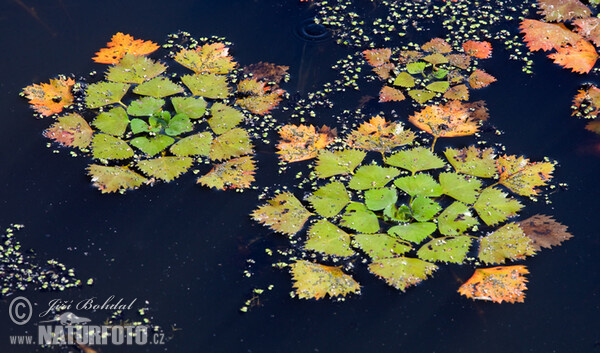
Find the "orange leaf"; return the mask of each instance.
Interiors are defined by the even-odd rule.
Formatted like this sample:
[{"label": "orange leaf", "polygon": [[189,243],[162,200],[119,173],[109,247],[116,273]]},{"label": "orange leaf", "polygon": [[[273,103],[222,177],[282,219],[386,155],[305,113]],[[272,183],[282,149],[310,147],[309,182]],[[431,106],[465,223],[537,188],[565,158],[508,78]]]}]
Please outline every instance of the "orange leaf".
[{"label": "orange leaf", "polygon": [[318,133],[314,126],[298,125],[284,125],[279,132],[281,140],[277,146],[281,159],[288,162],[294,162],[311,159],[316,157],[320,149],[323,149],[333,141],[337,135],[336,130],[323,126]]},{"label": "orange leaf", "polygon": [[473,118],[469,112],[469,108],[459,101],[455,100],[443,105],[431,105],[426,107],[422,110],[409,117],[409,121],[419,128],[431,134],[436,137],[451,137],[471,135],[477,132],[479,125],[478,121]]},{"label": "orange leaf", "polygon": [[22,92],[29,101],[32,108],[43,116],[48,116],[62,111],[64,107],[66,107],[73,103],[73,96],[71,92],[71,89],[75,82],[73,79],[66,79],[61,78],[57,79],[51,79],[49,83],[34,84],[24,88]]},{"label": "orange leaf", "polygon": [[145,55],[153,52],[159,48],[157,44],[150,41],[144,41],[140,39],[134,39],[132,36],[118,32],[112,37],[110,42],[107,43],[107,47],[100,50],[93,59],[95,62],[107,64],[117,64],[125,54],[128,53],[135,55]]},{"label": "orange leaf", "polygon": [[525,19],[521,22],[520,29],[523,34],[524,32],[524,38],[530,51],[542,50],[546,51],[554,49],[558,49],[568,44],[573,45],[582,39],[581,35],[573,32],[566,28],[564,24],[560,24],[548,23],[530,19]]},{"label": "orange leaf", "polygon": [[515,265],[517,266],[502,266],[487,268],[476,269],[472,277],[459,288],[458,292],[466,297],[478,300],[486,300],[498,303],[502,303],[504,301],[509,303],[524,302],[524,292],[527,288],[526,285],[527,279],[523,276],[529,273],[525,266]]},{"label": "orange leaf", "polygon": [[435,53],[439,53],[443,54],[448,53],[452,51],[452,48],[444,39],[440,38],[434,38],[429,41],[421,46],[421,49],[428,52]]},{"label": "orange leaf", "polygon": [[378,67],[388,63],[392,53],[391,49],[386,48],[382,49],[371,49],[363,51],[363,55],[369,64],[374,67]]},{"label": "orange leaf", "polygon": [[586,112],[585,117],[588,118],[594,117],[600,113],[600,89],[594,85],[592,85],[587,88],[579,90],[577,96],[576,94],[574,98],[573,103],[576,109],[581,109],[581,104],[589,104],[593,109],[588,113]]},{"label": "orange leaf", "polygon": [[281,97],[286,91],[279,89],[272,90],[272,87],[265,86],[265,83],[258,81],[254,78],[250,79],[245,79],[239,82],[237,88],[239,92],[247,96],[236,99],[236,104],[256,114],[263,115],[267,113],[279,104],[282,99]]},{"label": "orange leaf", "polygon": [[521,157],[502,155],[497,158],[496,163],[499,174],[499,178],[498,183],[502,184],[514,192],[520,195],[527,196],[536,195],[539,191],[535,187],[546,185],[548,180],[552,179],[552,174],[554,170],[554,163],[550,162],[531,162],[522,156]]},{"label": "orange leaf", "polygon": [[394,69],[395,65],[389,62],[392,53],[390,49],[385,48],[383,49],[372,49],[363,51],[363,55],[369,64],[374,67],[373,70],[378,76],[385,80],[390,77],[390,71]]},{"label": "orange leaf", "polygon": [[468,82],[469,80],[469,85],[474,89],[479,89],[487,86],[492,83],[496,81],[496,78],[482,70],[478,69],[476,69],[469,77]]},{"label": "orange leaf", "polygon": [[388,86],[383,86],[380,92],[379,97],[379,102],[400,101],[404,100],[405,98],[404,94],[399,90]]},{"label": "orange leaf", "polygon": [[537,12],[543,15],[546,21],[553,22],[562,22],[570,20],[574,18],[582,18],[589,17],[591,13],[588,7],[587,7],[578,0],[538,0],[538,4],[541,10]]},{"label": "orange leaf", "polygon": [[43,133],[44,136],[57,142],[63,145],[63,146],[76,147],[83,150],[83,149],[88,147],[92,140],[93,130],[85,120],[78,113],[73,113],[59,117],[56,122]]},{"label": "orange leaf", "polygon": [[[576,29],[579,34],[583,36],[587,39],[592,41],[595,45],[600,46],[600,18],[594,17],[588,17],[590,18],[578,19],[574,21],[573,20],[573,24],[578,27]],[[574,42],[570,44],[575,44]]]},{"label": "orange leaf", "polygon": [[469,40],[462,45],[465,53],[476,58],[485,59],[490,57],[492,52],[492,47],[490,43],[485,41],[481,42]]},{"label": "orange leaf", "polygon": [[372,151],[377,151],[383,153],[390,152],[393,148],[411,143],[415,137],[414,133],[408,129],[404,129],[400,123],[388,122],[383,118],[376,116],[369,121],[362,124],[347,137],[347,144],[351,147]]},{"label": "orange leaf", "polygon": [[557,52],[547,56],[552,59],[553,59],[555,63],[567,68],[571,68],[573,72],[584,73],[588,73],[593,68],[598,57],[598,55],[593,45],[587,41],[582,39],[573,46],[560,47]]}]

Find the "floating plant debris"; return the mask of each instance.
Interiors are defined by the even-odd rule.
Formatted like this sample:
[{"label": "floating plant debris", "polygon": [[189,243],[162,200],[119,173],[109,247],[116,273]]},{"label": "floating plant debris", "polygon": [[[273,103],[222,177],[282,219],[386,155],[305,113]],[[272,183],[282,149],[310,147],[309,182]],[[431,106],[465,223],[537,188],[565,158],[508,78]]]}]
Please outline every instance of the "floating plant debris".
[{"label": "floating plant debris", "polygon": [[[121,192],[160,180],[168,182],[177,178],[198,163],[213,163],[213,170],[198,179],[198,183],[219,189],[250,188],[256,166],[251,157],[254,153],[252,138],[257,136],[247,128],[258,118],[252,114],[265,115],[279,104],[285,92],[276,85],[286,74],[287,67],[266,63],[257,64],[246,69],[253,77],[244,76],[229,51],[229,44],[216,40],[196,41],[184,34],[174,34],[164,47],[178,49],[164,52],[159,60],[145,56],[160,49],[155,43],[137,39],[118,32],[104,49],[100,49],[93,61],[114,64],[107,69],[105,79],[97,82],[76,82],[72,78],[61,77],[42,84],[26,87],[22,93],[41,116],[54,116],[56,122],[44,132],[45,136],[63,146],[77,148],[94,159],[87,169],[94,185],[104,193]],[[168,63],[190,69],[194,73],[181,75],[169,72]],[[175,39],[187,45],[174,45]]]},{"label": "floating plant debris", "polygon": [[8,296],[13,294],[18,291],[23,291],[28,287],[32,287],[36,290],[51,291],[63,291],[70,288],[81,287],[82,281],[76,278],[74,269],[70,269],[61,263],[55,260],[49,260],[43,263],[31,253],[23,250],[21,244],[15,237],[15,232],[24,227],[21,225],[10,225],[1,237],[2,241],[0,256],[0,287],[2,296]]}]

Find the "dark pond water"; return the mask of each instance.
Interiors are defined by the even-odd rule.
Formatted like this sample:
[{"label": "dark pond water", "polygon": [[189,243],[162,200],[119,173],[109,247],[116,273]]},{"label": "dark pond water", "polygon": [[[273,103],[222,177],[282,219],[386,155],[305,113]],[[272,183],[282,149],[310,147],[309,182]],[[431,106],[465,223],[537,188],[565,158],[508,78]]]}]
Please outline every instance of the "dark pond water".
[{"label": "dark pond water", "polygon": [[[291,80],[282,88],[303,95],[334,77],[330,65],[353,51],[329,41],[305,42],[295,34],[297,26],[315,13],[313,8],[295,1],[139,1],[3,0],[0,4],[0,47],[4,51],[0,72],[1,106],[0,153],[0,228],[14,222],[27,225],[18,235],[25,248],[34,248],[41,259],[55,258],[76,269],[79,278],[94,278],[96,284],[62,293],[28,291],[24,293],[41,310],[52,299],[106,298],[111,295],[128,300],[148,301],[153,323],[161,325],[171,340],[164,346],[125,347],[103,346],[101,352],[139,351],[208,352],[600,352],[600,233],[598,226],[600,139],[583,129],[584,123],[570,116],[570,99],[585,78],[561,69],[539,55],[535,56],[534,76],[526,76],[499,46],[495,46],[494,58],[484,65],[499,81],[472,97],[487,100],[493,126],[505,132],[501,137],[484,136],[504,143],[512,154],[525,154],[536,161],[547,155],[560,163],[554,178],[570,187],[552,195],[552,206],[540,203],[528,206],[528,212],[551,214],[568,226],[576,238],[526,261],[530,274],[525,304],[502,305],[468,300],[456,294],[456,288],[471,274],[471,268],[442,266],[432,279],[401,294],[365,272],[357,272],[364,293],[343,302],[294,300],[289,297],[291,286],[288,273],[272,269],[264,248],[285,249],[285,241],[248,219],[257,202],[258,191],[239,193],[210,191],[195,185],[194,175],[187,175],[174,182],[119,195],[102,195],[92,187],[84,172],[87,159],[70,157],[67,151],[54,156],[41,133],[48,123],[32,118],[32,112],[18,93],[31,82],[42,82],[60,73],[82,74],[105,69],[90,58],[117,31],[158,42],[180,29],[197,36],[222,35],[234,43],[233,54],[242,65],[267,61],[290,66]],[[11,296],[0,301],[0,352],[35,352],[41,348],[9,345],[9,336],[35,332],[33,326],[15,326],[7,316]],[[273,147],[263,146],[259,151],[260,172],[257,182],[260,186],[289,182],[294,178],[278,179]],[[262,306],[242,315],[239,310],[254,288],[263,288],[272,283],[275,289],[260,298]],[[104,311],[87,315],[99,323],[107,317]],[[397,108],[405,116],[412,111],[408,103]],[[357,100],[339,101],[353,109]],[[329,121],[327,109],[320,111],[325,122]],[[377,95],[376,87],[360,94]],[[254,276],[245,278],[242,271],[250,270]],[[275,116],[285,120],[288,115],[276,112]],[[373,103],[372,112],[384,109]]]}]

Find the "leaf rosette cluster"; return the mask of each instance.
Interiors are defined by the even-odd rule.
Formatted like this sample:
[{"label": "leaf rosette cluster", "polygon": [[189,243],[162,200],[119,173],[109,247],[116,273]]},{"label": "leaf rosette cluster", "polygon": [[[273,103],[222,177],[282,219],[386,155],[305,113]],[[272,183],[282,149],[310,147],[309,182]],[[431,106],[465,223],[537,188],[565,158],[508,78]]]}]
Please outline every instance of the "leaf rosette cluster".
[{"label": "leaf rosette cluster", "polygon": [[386,82],[380,92],[379,97],[379,102],[400,101],[405,99],[407,95],[417,102],[423,104],[437,97],[446,99],[467,101],[469,97],[469,89],[480,89],[496,81],[494,77],[473,65],[472,58],[486,59],[491,56],[492,48],[489,42],[479,42],[470,40],[464,43],[461,50],[456,50],[442,38],[434,38],[416,50],[371,49],[363,51],[363,56],[380,79]]},{"label": "leaf rosette cluster", "polygon": [[[569,237],[565,227],[561,234],[549,232],[554,221],[543,216],[519,223],[515,220],[525,206],[525,198],[539,195],[552,177],[554,162],[533,162],[522,156],[498,154],[494,149],[471,146],[460,149],[448,147],[441,155],[426,147],[413,145],[414,133],[400,124],[375,117],[349,133],[342,148],[324,148],[319,150],[314,164],[315,188],[301,200],[290,192],[280,193],[252,213],[253,219],[290,238],[294,244],[299,244],[302,255],[290,264],[296,295],[300,298],[342,297],[350,293],[360,293],[360,287],[343,263],[366,263],[370,272],[391,286],[402,291],[428,278],[443,264],[499,265],[522,260],[541,249],[535,244],[547,242],[556,245]],[[502,296],[502,291],[486,296],[477,291],[471,280],[469,290],[463,288],[461,293],[477,299],[513,302],[521,302],[524,295]],[[507,278],[506,287],[517,286],[522,294],[525,284],[498,270],[493,277],[483,276],[487,283],[501,284]],[[445,123],[447,135],[432,133],[435,120],[424,125],[414,121],[415,125],[436,136],[456,136],[449,126],[462,132],[469,119],[463,119],[461,125]],[[383,128],[392,125],[396,135]],[[542,224],[545,234],[536,234]],[[372,159],[368,152],[378,152]],[[546,240],[535,240],[537,235]],[[526,270],[515,271],[523,275]]]},{"label": "leaf rosette cluster", "polygon": [[[187,37],[188,47],[179,46],[169,60],[168,53],[158,60],[147,56],[159,48],[157,44],[118,33],[107,46],[98,52],[94,60],[101,63],[113,64],[105,71],[103,80],[87,84],[64,78],[53,80],[48,84],[33,85],[25,88],[23,93],[35,109],[44,116],[51,115],[55,118],[54,124],[44,132],[45,136],[64,146],[75,148],[90,155],[95,161],[87,168],[93,183],[104,193],[121,192],[158,181],[170,182],[192,168],[195,163],[206,161],[213,164],[213,169],[196,181],[201,184],[219,189],[248,188],[254,180],[255,167],[253,141],[245,123],[253,119],[253,114],[264,115],[277,106],[284,92],[274,82],[269,86],[263,81],[248,75],[242,76],[226,44],[219,41],[196,42]],[[284,71],[288,68],[262,63],[253,67],[264,75],[266,69]],[[180,74],[168,70],[167,62],[190,69],[192,73]],[[79,86],[80,104],[73,104],[73,85]],[[63,112],[64,107],[68,111],[61,115],[52,115]]]}]

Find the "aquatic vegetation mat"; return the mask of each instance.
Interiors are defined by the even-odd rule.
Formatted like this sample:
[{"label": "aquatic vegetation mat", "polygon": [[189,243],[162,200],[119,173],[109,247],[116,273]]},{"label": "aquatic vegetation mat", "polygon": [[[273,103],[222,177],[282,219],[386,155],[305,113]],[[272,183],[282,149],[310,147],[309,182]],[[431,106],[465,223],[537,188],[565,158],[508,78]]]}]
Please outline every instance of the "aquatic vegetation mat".
[{"label": "aquatic vegetation mat", "polygon": [[[484,122],[477,111],[469,108],[469,103],[453,100],[443,104],[428,104],[408,118],[415,127],[434,137],[428,142],[399,122],[388,121],[380,116],[373,117],[330,144],[323,143],[302,160],[313,158],[312,171],[304,185],[312,185],[310,191],[300,189],[298,194],[288,191],[278,193],[252,212],[251,218],[290,238],[290,247],[287,260],[277,262],[276,267],[289,268],[292,275],[294,295],[302,299],[330,297],[340,299],[351,293],[358,294],[362,289],[351,273],[363,263],[371,273],[392,287],[403,291],[431,277],[440,266],[449,263],[476,266],[475,275],[458,289],[460,293],[473,299],[512,303],[523,302],[527,270],[524,266],[511,264],[533,256],[544,247],[554,246],[571,237],[564,226],[548,216],[536,215],[520,222],[519,216],[526,213],[527,204],[545,197],[556,164],[550,160],[532,161],[523,156],[509,155],[490,147],[481,147],[475,144],[462,148],[446,148],[442,153],[434,151],[437,138],[475,135]],[[289,125],[284,129],[308,131],[312,141],[324,141],[313,127]],[[282,144],[290,140],[287,134],[282,134]],[[285,163],[296,163],[294,159],[284,158]]]},{"label": "aquatic vegetation mat", "polygon": [[41,117],[50,117],[54,122],[44,133],[45,137],[62,146],[74,149],[73,155],[84,154],[92,159],[87,171],[94,185],[103,193],[123,192],[160,181],[167,182],[174,180],[200,164],[211,164],[213,169],[197,179],[197,183],[217,189],[248,189],[254,180],[256,166],[253,140],[260,134],[249,129],[255,121],[277,107],[285,94],[277,85],[286,74],[287,67],[266,63],[255,64],[242,70],[231,55],[229,45],[222,40],[213,38],[198,42],[185,33],[171,35],[161,51],[156,43],[133,38],[128,34],[118,33],[93,58],[96,62],[110,64],[101,80],[76,80],[64,76],[24,88],[22,94]]}]

